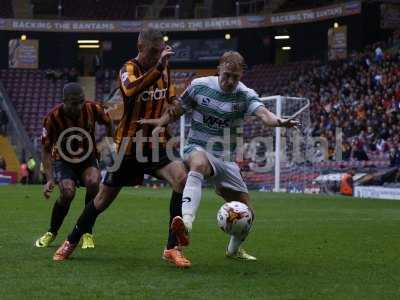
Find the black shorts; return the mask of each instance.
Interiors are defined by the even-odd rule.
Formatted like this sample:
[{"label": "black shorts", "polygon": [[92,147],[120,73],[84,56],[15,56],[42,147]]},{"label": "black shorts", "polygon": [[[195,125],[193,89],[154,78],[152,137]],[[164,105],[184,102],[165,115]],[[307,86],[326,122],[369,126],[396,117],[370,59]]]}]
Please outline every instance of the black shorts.
[{"label": "black shorts", "polygon": [[144,173],[150,175],[157,178],[156,171],[161,169],[172,162],[168,157],[165,149],[161,149],[159,155],[159,159],[153,162],[151,152],[147,153],[146,152],[142,155],[147,158],[147,162],[138,162],[135,156],[128,156],[124,157],[118,170],[111,172],[107,171],[107,172],[103,180],[103,184],[108,186],[115,187],[130,186],[141,185],[143,182]]},{"label": "black shorts", "polygon": [[55,181],[57,183],[61,182],[62,180],[69,179],[75,182],[76,186],[86,186],[82,180],[82,176],[84,172],[87,168],[92,167],[99,169],[98,162],[95,157],[91,157],[84,162],[76,164],[71,163],[61,160],[55,160],[53,163],[53,169]]}]

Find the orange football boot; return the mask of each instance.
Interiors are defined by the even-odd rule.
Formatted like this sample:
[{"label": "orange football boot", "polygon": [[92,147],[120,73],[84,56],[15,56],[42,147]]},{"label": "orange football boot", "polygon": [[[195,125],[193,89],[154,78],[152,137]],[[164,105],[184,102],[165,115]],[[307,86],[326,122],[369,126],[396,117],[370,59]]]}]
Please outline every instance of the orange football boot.
[{"label": "orange football boot", "polygon": [[67,260],[74,250],[76,248],[77,244],[73,244],[71,243],[67,240],[65,240],[62,245],[58,248],[53,257],[53,260],[56,261],[62,261]]},{"label": "orange football boot", "polygon": [[191,267],[191,263],[183,254],[182,250],[177,247],[175,247],[171,249],[166,249],[164,250],[162,258],[167,261],[171,263],[175,264],[176,267],[181,268],[187,268]]}]

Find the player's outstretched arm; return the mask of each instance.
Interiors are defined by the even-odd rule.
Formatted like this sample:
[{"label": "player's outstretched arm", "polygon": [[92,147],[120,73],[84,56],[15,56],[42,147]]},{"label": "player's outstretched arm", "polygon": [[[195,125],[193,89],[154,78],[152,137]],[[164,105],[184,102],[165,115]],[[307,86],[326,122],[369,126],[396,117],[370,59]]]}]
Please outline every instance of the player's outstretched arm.
[{"label": "player's outstretched arm", "polygon": [[298,120],[291,118],[287,119],[279,118],[265,107],[261,106],[256,110],[255,114],[264,124],[264,125],[272,127],[283,127],[299,129],[301,125],[301,124]]},{"label": "player's outstretched arm", "polygon": [[184,112],[179,102],[178,101],[174,101],[172,105],[166,109],[162,116],[160,118],[156,119],[142,119],[138,121],[137,122],[144,125],[145,124],[152,125],[156,127],[162,127],[168,125],[168,124],[173,122],[178,119],[178,118],[184,114]]}]

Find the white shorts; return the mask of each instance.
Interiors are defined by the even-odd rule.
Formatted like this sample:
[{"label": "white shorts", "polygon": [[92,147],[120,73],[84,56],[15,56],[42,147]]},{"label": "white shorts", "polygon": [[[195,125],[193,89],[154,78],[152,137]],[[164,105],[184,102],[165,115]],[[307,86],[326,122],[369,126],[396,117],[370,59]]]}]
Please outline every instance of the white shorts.
[{"label": "white shorts", "polygon": [[212,154],[208,152],[200,146],[191,144],[186,147],[184,155],[184,159],[187,159],[188,156],[195,151],[201,151],[205,153],[213,169],[214,175],[208,178],[207,178],[210,183],[214,184],[216,188],[222,187],[241,192],[248,193],[247,187],[241,175],[239,166],[234,162],[226,162],[221,159],[216,157]]}]

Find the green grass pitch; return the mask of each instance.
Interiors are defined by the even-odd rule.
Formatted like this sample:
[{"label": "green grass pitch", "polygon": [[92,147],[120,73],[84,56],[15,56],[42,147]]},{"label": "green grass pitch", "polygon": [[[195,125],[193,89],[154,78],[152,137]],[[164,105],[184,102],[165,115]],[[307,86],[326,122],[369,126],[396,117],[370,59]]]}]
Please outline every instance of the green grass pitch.
[{"label": "green grass pitch", "polygon": [[72,259],[66,262],[52,262],[53,253],[69,232],[83,207],[84,190],[79,190],[58,237],[51,248],[39,249],[33,247],[33,241],[47,230],[52,204],[58,191],[54,191],[52,201],[43,200],[40,186],[8,186],[0,188],[0,299],[92,299],[98,298],[141,299],[400,299],[400,201],[366,200],[337,197],[251,192],[256,212],[256,219],[251,233],[243,248],[259,258],[257,262],[232,261],[224,257],[224,251],[228,238],[216,225],[216,213],[223,201],[210,190],[205,190],[197,219],[192,232],[192,245],[184,252],[193,262],[192,269],[180,270],[160,259],[166,238],[170,189],[153,190],[125,188],[110,208],[99,217],[95,228],[96,248],[92,250],[76,249]]}]

